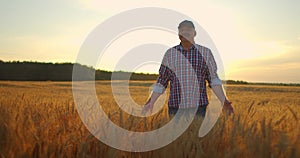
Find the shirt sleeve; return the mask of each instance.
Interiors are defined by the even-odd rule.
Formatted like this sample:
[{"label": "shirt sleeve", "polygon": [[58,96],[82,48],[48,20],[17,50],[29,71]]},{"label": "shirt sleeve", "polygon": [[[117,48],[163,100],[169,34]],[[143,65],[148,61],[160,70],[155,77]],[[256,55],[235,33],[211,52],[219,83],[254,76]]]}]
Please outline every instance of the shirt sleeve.
[{"label": "shirt sleeve", "polygon": [[214,57],[211,51],[209,50],[208,56],[208,60],[207,64],[209,72],[208,71],[209,77],[208,75],[208,80],[210,87],[213,86],[218,85],[222,85],[222,81],[219,78],[217,72],[217,65],[215,61]]},{"label": "shirt sleeve", "polygon": [[164,56],[160,67],[159,70],[159,78],[158,76],[157,82],[153,89],[154,92],[160,93],[164,93],[164,92],[168,85],[170,78],[170,71],[171,71],[169,67],[168,56],[168,51]]}]

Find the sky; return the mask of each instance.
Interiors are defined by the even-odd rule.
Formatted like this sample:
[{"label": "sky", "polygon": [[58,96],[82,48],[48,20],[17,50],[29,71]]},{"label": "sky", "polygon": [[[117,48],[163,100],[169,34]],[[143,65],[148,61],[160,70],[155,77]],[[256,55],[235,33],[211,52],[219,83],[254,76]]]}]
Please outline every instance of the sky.
[{"label": "sky", "polygon": [[[202,26],[212,39],[218,51],[222,64],[218,65],[224,68],[224,79],[242,80],[252,82],[269,82],[300,83],[300,28],[299,11],[300,1],[296,0],[272,0],[232,1],[223,0],[199,1],[187,0],[183,1],[171,0],[136,0],[118,1],[114,0],[108,1],[84,0],[53,0],[49,1],[31,0],[24,1],[6,0],[0,0],[0,9],[1,30],[0,39],[0,60],[7,61],[17,61],[64,62],[75,62],[78,53],[82,44],[90,33],[101,23],[115,15],[124,11],[142,7],[160,7],[174,10],[190,17]],[[145,30],[129,32],[111,44],[99,61],[98,68],[108,70],[113,70],[120,57],[139,44],[144,44],[155,41],[170,46],[179,44],[179,40],[176,34],[154,30]],[[134,71],[156,73],[160,62],[142,66]],[[165,52],[160,52],[161,60]],[[138,41],[136,37],[145,37]],[[173,23],[177,26],[178,22]]]}]

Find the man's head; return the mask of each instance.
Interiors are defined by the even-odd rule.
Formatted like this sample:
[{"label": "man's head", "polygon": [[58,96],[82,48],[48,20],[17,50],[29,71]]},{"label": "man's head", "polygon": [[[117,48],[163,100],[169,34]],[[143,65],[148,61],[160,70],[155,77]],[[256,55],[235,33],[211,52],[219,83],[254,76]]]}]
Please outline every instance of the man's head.
[{"label": "man's head", "polygon": [[196,35],[195,27],[192,21],[185,20],[181,22],[178,27],[178,32],[179,38],[181,41],[182,42],[192,42],[190,43],[194,42],[194,38]]}]

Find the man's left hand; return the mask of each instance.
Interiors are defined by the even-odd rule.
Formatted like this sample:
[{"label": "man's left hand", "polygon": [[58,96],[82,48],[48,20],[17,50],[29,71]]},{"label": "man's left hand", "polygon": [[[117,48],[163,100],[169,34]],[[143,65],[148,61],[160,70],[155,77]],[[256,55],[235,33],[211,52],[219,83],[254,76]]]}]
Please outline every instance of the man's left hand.
[{"label": "man's left hand", "polygon": [[231,104],[233,103],[227,100],[224,101],[224,106],[223,107],[225,111],[226,109],[226,113],[227,111],[229,115],[234,113],[234,109]]}]

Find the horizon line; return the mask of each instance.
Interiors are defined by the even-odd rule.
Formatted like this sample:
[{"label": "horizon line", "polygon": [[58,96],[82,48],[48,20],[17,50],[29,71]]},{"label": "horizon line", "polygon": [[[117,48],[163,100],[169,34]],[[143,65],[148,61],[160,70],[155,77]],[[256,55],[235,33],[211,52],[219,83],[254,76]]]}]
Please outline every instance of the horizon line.
[{"label": "horizon line", "polygon": [[[12,62],[30,62],[35,63],[52,64],[79,64],[83,66],[86,66],[92,68],[96,70],[110,72],[116,72],[133,73],[138,74],[155,75],[159,75],[158,73],[140,72],[135,72],[124,70],[115,70],[115,71],[98,68],[94,68],[93,66],[85,65],[80,63],[72,62],[58,62],[44,61],[22,60],[24,61],[18,60],[13,60],[5,61],[1,59],[0,58],[0,63],[3,62],[7,62],[5,63]],[[235,79],[226,79],[221,81],[227,81],[242,82],[246,82],[246,84],[275,84],[279,85],[281,84],[296,85],[300,85],[300,83],[286,82],[279,82],[261,81],[251,81]]]}]

